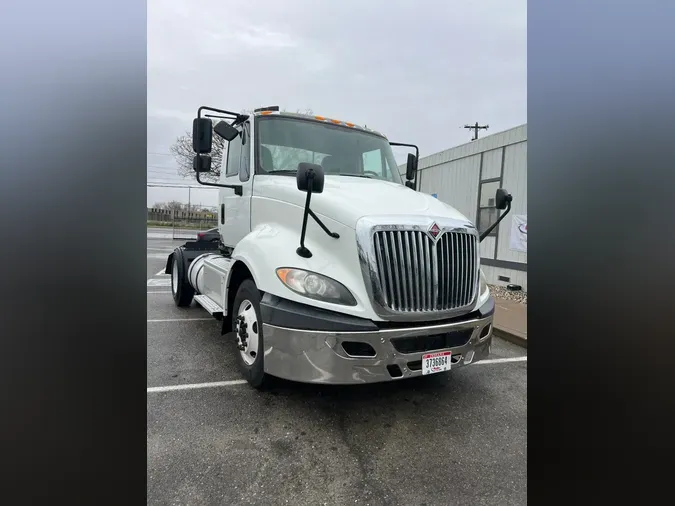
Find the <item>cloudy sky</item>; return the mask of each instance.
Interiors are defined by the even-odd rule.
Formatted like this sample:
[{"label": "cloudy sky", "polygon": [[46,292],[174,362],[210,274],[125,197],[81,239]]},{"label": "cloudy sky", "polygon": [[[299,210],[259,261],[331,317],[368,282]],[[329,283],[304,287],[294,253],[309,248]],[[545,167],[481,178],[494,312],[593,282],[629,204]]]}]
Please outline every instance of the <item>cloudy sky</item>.
[{"label": "cloudy sky", "polygon": [[[477,121],[490,126],[489,134],[526,123],[526,0],[422,0],[393,2],[389,0],[259,0],[247,2],[228,0],[148,0],[148,182],[198,183],[178,177],[169,149],[175,138],[189,130],[198,106],[205,105],[237,111],[273,104],[292,111],[310,108],[315,113],[368,126],[384,133],[390,140],[418,144],[422,157],[469,141],[470,133],[460,127]],[[148,204],[175,199],[187,202],[188,189],[148,188]],[[217,205],[217,190],[192,189],[192,204]]]}]

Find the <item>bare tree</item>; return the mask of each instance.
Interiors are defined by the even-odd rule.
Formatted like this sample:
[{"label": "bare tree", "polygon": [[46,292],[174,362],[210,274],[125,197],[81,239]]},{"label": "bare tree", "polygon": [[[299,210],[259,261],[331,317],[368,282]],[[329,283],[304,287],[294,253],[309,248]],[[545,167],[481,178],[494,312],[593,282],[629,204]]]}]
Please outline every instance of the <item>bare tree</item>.
[{"label": "bare tree", "polygon": [[185,210],[187,206],[181,202],[173,200],[174,201],[155,203],[153,207],[159,209],[163,209],[171,211],[178,211]]},{"label": "bare tree", "polygon": [[[193,169],[193,161],[195,154],[192,148],[192,133],[188,131],[183,135],[177,138],[170,150],[178,166],[178,172],[181,176],[195,179],[195,173]],[[221,169],[223,162],[223,154],[226,150],[226,142],[218,135],[214,133],[211,156],[212,160],[211,171],[208,173],[202,173],[200,177],[204,180],[211,181],[217,181],[220,177]],[[284,153],[284,156],[275,156],[275,160],[281,160],[282,167],[277,168],[287,168],[291,167],[297,157],[292,154]],[[314,114],[310,108],[303,111],[298,110],[295,112],[310,115]],[[250,114],[250,112],[243,110],[241,114]],[[215,123],[219,120],[212,120]]]}]

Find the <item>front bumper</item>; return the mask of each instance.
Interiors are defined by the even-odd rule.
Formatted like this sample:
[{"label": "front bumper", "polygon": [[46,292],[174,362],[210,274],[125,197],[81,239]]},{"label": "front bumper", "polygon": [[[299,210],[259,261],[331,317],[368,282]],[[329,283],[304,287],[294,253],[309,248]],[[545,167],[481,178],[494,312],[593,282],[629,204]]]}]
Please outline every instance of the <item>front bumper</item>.
[{"label": "front bumper", "polygon": [[[484,359],[489,355],[492,338],[492,323],[494,311],[494,302],[492,298],[480,310],[462,319],[424,325],[398,326],[394,328],[379,328],[371,321],[369,330],[341,330],[353,326],[346,322],[342,325],[336,324],[333,318],[312,317],[312,328],[292,328],[278,324],[280,318],[270,317],[270,306],[263,306],[263,332],[265,372],[271,375],[299,382],[333,384],[357,384],[390,381],[414,377],[422,375],[421,359],[425,353],[440,351],[452,351],[451,370]],[[326,322],[323,329],[319,328],[322,320]]]}]

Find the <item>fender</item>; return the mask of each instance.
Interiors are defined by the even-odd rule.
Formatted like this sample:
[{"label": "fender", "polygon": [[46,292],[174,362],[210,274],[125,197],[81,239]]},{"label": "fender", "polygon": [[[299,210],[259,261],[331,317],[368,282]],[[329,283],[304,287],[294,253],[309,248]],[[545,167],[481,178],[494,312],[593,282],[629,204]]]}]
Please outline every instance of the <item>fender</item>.
[{"label": "fender", "polygon": [[[311,258],[301,257],[295,252],[299,244],[300,226],[291,228],[278,223],[268,223],[259,225],[239,242],[233,252],[232,259],[243,263],[252,274],[257,287],[261,291],[303,304],[310,303],[315,307],[369,319],[381,320],[372,309],[363,283],[354,230],[331,219],[322,217],[327,226],[340,235],[339,239],[330,238],[313,222],[308,223],[305,243],[314,252]],[[281,267],[297,268],[320,273],[341,283],[351,291],[357,302],[356,306],[346,306],[309,299],[287,288],[276,275],[276,269]],[[296,210],[299,218],[296,223],[301,223],[300,208],[284,209],[287,214]]]},{"label": "fender", "polygon": [[173,260],[175,250],[170,254],[169,254],[165,268],[165,274],[172,274]]},{"label": "fender", "polygon": [[220,250],[211,243],[203,241],[202,242],[196,241],[189,241],[177,248],[173,252],[169,254],[165,268],[165,274],[172,274],[173,260],[175,253],[179,250],[183,251],[181,257],[184,263],[185,271],[186,272],[191,262],[200,255],[206,253],[218,253]]}]

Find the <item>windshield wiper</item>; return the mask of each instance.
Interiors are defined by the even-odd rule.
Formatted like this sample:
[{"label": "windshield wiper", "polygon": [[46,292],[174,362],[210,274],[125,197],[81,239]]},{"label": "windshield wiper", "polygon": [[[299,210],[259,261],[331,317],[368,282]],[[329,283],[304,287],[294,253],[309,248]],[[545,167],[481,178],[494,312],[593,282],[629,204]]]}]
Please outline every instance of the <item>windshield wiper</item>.
[{"label": "windshield wiper", "polygon": [[267,174],[271,174],[290,175],[295,175],[297,172],[297,170],[286,169],[284,170],[276,170],[268,171]]},{"label": "windshield wiper", "polygon": [[344,173],[340,173],[336,175],[338,175],[342,176],[355,177],[365,178],[374,179],[374,177],[362,174],[352,174]]}]

